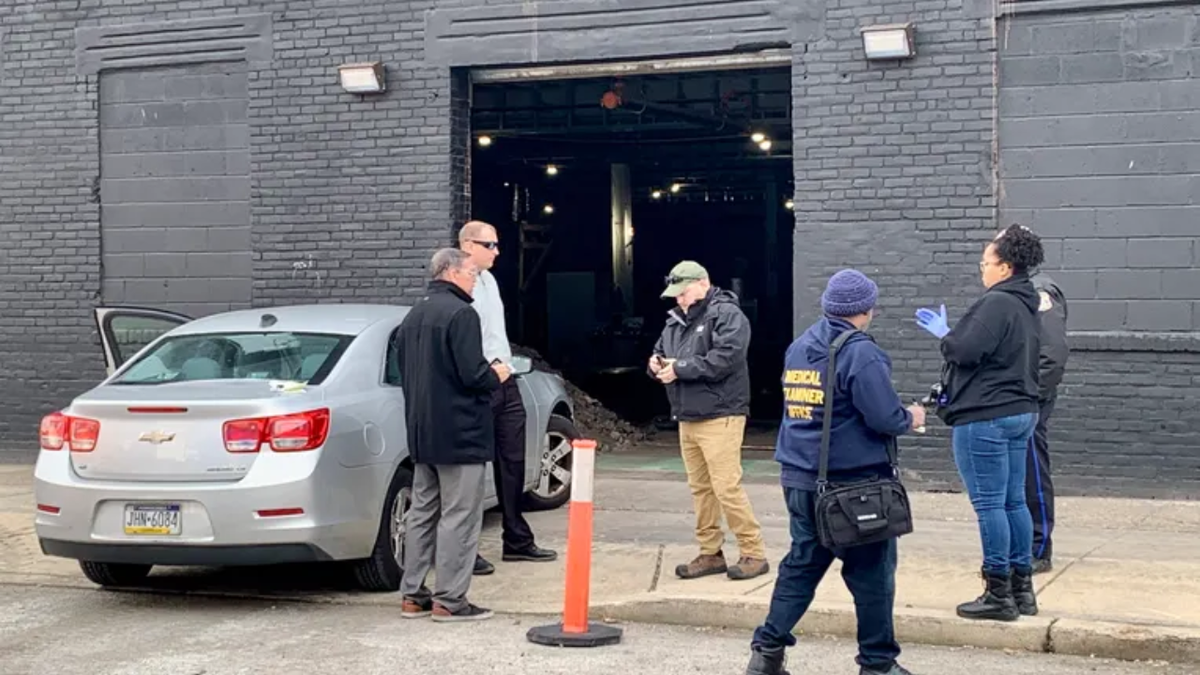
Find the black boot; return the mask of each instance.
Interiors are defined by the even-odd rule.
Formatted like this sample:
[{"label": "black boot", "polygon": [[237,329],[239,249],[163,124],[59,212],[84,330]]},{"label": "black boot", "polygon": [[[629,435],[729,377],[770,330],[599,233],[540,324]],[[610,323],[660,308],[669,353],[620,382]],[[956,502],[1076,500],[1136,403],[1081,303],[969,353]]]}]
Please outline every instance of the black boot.
[{"label": "black boot", "polygon": [[984,570],[983,575],[985,582],[985,593],[975,600],[957,606],[957,613],[961,618],[1006,621],[1016,621],[1020,615],[1012,593],[1012,588],[1009,574],[992,574]]},{"label": "black boot", "polygon": [[1036,596],[1033,584],[1033,573],[1032,569],[1023,572],[1013,567],[1011,577],[1011,587],[1014,600],[1021,615],[1028,616],[1034,616],[1039,613]]},{"label": "black boot", "polygon": [[759,647],[753,647],[751,658],[744,675],[790,675],[784,668],[785,654],[783,649],[765,650]]}]

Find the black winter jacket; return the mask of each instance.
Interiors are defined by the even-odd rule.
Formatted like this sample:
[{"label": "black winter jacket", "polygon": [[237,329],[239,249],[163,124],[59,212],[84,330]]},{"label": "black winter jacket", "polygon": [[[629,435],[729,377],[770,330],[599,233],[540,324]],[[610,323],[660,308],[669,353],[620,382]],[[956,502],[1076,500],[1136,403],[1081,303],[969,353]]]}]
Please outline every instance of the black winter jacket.
[{"label": "black winter jacket", "polygon": [[938,416],[947,424],[953,426],[1038,411],[1038,370],[1040,346],[1040,329],[1038,318],[1039,297],[1027,275],[1017,274],[987,290],[968,310],[964,316],[942,340],[940,346],[945,362],[943,377],[945,404],[938,407]]},{"label": "black winter jacket", "polygon": [[703,301],[691,306],[685,315],[678,306],[670,311],[661,335],[653,352],[667,359],[676,359],[674,367],[678,380],[666,386],[674,421],[699,421],[724,417],[749,415],[750,383],[747,355],[751,337],[750,323],[740,308],[736,294],[713,287]]},{"label": "black winter jacket", "polygon": [[479,316],[471,306],[472,297],[454,284],[433,280],[425,297],[418,301],[399,327],[393,346],[399,350],[400,380],[404,396],[409,451],[413,462],[433,465],[482,464],[492,460],[494,453],[494,431],[490,392],[500,386],[500,380],[484,357]]},{"label": "black winter jacket", "polygon": [[1039,307],[1041,348],[1039,363],[1039,399],[1044,402],[1054,397],[1065,373],[1065,369],[1069,356],[1069,344],[1067,338],[1067,325],[1068,311],[1064,294],[1053,279],[1047,275],[1039,272],[1030,279],[1039,295]]}]

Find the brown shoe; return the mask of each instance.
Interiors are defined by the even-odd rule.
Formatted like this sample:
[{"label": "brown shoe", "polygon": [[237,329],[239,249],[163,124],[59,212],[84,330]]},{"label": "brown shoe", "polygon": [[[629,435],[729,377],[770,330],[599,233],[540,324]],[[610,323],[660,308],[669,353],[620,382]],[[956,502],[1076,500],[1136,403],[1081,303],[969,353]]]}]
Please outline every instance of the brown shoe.
[{"label": "brown shoe", "polygon": [[716,555],[701,554],[690,562],[676,567],[675,572],[680,579],[693,579],[713,575],[725,573],[728,568],[723,553],[719,551]]},{"label": "brown shoe", "polygon": [[770,568],[768,562],[764,559],[754,558],[742,556],[736,565],[728,567],[727,575],[730,579],[739,580],[745,580],[754,578],[766,574]]}]

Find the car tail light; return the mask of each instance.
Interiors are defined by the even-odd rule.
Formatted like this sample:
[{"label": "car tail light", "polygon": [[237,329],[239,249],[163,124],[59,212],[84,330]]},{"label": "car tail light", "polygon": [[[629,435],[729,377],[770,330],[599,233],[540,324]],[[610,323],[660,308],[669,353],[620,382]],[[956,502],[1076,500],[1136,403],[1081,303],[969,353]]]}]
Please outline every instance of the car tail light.
[{"label": "car tail light", "polygon": [[223,434],[226,450],[231,453],[257,453],[263,441],[263,432],[265,425],[263,419],[244,419],[229,421],[224,424]]},{"label": "car tail light", "polygon": [[330,418],[329,409],[320,409],[298,414],[272,418],[268,421],[267,438],[273,450],[280,452],[302,451],[314,449],[324,444],[328,434]]},{"label": "car tail light", "polygon": [[224,440],[227,451],[233,453],[251,453],[260,451],[262,445],[267,444],[275,452],[292,452],[312,450],[324,444],[327,438],[330,424],[330,411],[326,408],[301,413],[265,418],[253,418],[229,421],[224,424]]},{"label": "car tail light", "polygon": [[60,412],[56,412],[46,416],[41,422],[39,434],[41,449],[55,451],[62,450],[65,444],[72,452],[92,452],[96,447],[101,426],[99,421],[66,415]]},{"label": "car tail light", "polygon": [[58,411],[44,417],[41,422],[39,431],[40,445],[43,450],[57,451],[62,449],[66,441],[68,425],[68,417]]},{"label": "car tail light", "polygon": [[72,417],[70,421],[68,439],[70,450],[74,452],[90,452],[95,449],[100,431],[100,422],[95,420]]}]

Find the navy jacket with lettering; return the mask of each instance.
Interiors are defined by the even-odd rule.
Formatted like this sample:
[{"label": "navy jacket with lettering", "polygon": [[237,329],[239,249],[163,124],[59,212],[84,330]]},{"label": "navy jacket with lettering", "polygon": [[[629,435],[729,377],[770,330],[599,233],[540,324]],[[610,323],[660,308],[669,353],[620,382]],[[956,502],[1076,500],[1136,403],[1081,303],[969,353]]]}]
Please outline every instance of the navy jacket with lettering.
[{"label": "navy jacket with lettering", "polygon": [[[835,483],[891,474],[886,447],[889,439],[911,431],[912,418],[901,402],[892,384],[890,359],[868,334],[860,332],[848,339],[838,352],[830,446],[829,481]],[[826,413],[825,405],[806,406],[803,396],[792,395],[793,401],[788,401],[787,390],[793,388],[824,389],[829,346],[840,333],[853,327],[849,322],[836,318],[825,318],[816,323],[790,345],[786,353],[783,383],[785,392],[784,413],[778,437],[775,458],[782,465],[781,478],[783,486],[801,489],[814,489],[817,477],[823,417]],[[788,384],[788,371],[807,371],[819,372],[820,386]],[[793,375],[792,380],[811,380],[811,375]],[[789,411],[789,406],[801,406]]]}]

